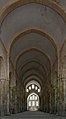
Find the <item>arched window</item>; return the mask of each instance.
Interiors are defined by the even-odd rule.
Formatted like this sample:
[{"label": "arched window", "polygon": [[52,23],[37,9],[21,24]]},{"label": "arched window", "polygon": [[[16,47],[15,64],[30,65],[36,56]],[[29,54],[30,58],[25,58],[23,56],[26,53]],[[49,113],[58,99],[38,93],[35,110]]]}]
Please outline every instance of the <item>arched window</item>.
[{"label": "arched window", "polygon": [[37,91],[39,94],[41,90],[41,88],[40,84],[36,81],[33,80],[29,82],[26,86],[26,90],[27,94],[28,92],[34,90],[32,91]]},{"label": "arched window", "polygon": [[40,105],[39,101],[40,103],[39,96],[41,91],[41,87],[39,83],[37,81],[33,80],[32,80],[28,82],[25,88],[26,88],[26,95],[28,96],[27,99],[27,110],[34,111],[38,110],[39,108],[39,103]]},{"label": "arched window", "polygon": [[31,111],[35,111],[39,109],[39,96],[35,93],[31,93],[27,98],[27,110]]}]

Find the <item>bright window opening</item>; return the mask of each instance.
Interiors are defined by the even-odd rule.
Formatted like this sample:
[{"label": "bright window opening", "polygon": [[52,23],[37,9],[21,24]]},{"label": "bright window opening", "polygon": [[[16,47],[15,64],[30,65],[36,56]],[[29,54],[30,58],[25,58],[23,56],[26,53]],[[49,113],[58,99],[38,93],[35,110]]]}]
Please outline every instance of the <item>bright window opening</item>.
[{"label": "bright window opening", "polygon": [[32,89],[34,89],[34,83],[32,86]]},{"label": "bright window opening", "polygon": [[29,101],[29,106],[31,106],[31,101]]},{"label": "bright window opening", "polygon": [[36,102],[36,106],[39,106],[39,102],[37,100]]},{"label": "bright window opening", "polygon": [[29,90],[31,90],[31,86],[29,86]]},{"label": "bright window opening", "polygon": [[39,96],[35,93],[33,93],[29,95],[27,99],[27,110],[31,111],[35,111],[39,109]]},{"label": "bright window opening", "polygon": [[39,88],[36,86],[35,89],[36,90]]},{"label": "bright window opening", "polygon": [[40,89],[38,89],[38,92],[40,92]]},{"label": "bright window opening", "polygon": [[28,92],[28,89],[26,89],[26,92]]}]

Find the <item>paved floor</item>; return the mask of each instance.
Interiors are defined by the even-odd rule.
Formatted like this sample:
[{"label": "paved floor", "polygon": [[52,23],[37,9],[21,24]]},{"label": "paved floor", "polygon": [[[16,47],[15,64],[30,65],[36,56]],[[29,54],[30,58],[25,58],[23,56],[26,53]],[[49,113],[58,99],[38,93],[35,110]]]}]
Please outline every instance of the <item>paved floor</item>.
[{"label": "paved floor", "polygon": [[0,119],[66,119],[66,117],[62,117],[50,114],[41,112],[39,111],[31,112],[27,111],[27,112],[20,113],[9,116],[4,117],[0,117]]}]

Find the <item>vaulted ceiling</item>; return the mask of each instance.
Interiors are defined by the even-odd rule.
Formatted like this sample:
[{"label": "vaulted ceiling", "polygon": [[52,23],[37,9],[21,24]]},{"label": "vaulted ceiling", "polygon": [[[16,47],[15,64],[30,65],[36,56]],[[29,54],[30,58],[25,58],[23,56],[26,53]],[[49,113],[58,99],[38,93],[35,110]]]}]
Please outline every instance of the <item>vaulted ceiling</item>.
[{"label": "vaulted ceiling", "polygon": [[41,78],[41,80],[45,78],[49,73],[51,70],[51,66],[53,65],[57,58],[58,54],[58,52],[62,46],[66,38],[66,0],[40,0],[42,1],[36,0],[0,0],[0,36],[3,43],[9,54],[10,58],[12,61],[16,69],[19,76],[19,77],[24,79],[29,77],[32,76],[36,76]]}]

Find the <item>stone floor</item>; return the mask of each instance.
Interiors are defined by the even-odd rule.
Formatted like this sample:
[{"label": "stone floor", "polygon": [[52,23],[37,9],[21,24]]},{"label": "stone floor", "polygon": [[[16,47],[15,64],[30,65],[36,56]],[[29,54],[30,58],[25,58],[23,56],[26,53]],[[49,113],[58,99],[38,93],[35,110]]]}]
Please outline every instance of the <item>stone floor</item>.
[{"label": "stone floor", "polygon": [[27,111],[27,112],[20,113],[9,116],[4,117],[0,117],[0,119],[66,119],[66,117],[63,117],[50,114],[41,112],[39,111],[34,111],[36,112],[32,111],[34,112],[30,111],[32,112]]}]

